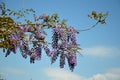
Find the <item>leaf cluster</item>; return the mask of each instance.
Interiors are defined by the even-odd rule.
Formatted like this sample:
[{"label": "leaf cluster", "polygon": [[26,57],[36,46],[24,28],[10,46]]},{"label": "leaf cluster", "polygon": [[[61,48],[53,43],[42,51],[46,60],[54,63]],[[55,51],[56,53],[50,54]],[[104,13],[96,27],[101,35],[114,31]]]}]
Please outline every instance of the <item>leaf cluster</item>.
[{"label": "leaf cluster", "polygon": [[92,13],[87,15],[89,16],[88,17],[97,21],[98,22],[100,22],[102,24],[106,24],[106,21],[105,20],[108,15],[108,12],[104,14],[102,13],[97,13],[96,11],[92,11]]}]

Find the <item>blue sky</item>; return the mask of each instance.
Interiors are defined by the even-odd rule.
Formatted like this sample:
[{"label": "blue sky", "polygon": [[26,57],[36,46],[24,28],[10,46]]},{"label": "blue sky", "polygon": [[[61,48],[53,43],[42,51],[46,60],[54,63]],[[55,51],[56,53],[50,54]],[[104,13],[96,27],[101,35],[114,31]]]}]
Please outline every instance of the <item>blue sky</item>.
[{"label": "blue sky", "polygon": [[[100,25],[102,24],[97,25],[97,27],[89,31],[83,32],[82,32],[78,35],[77,36],[77,40],[83,50],[80,52],[84,55],[82,56],[78,55],[77,57],[77,61],[78,63],[73,73],[72,71],[71,73],[66,63],[65,69],[60,69],[59,66],[59,60],[57,60],[57,62],[52,65],[50,63],[50,59],[43,53],[41,61],[36,61],[34,65],[29,63],[29,58],[25,59],[23,59],[19,52],[16,54],[12,54],[6,58],[5,58],[3,53],[1,49],[0,52],[0,74],[7,80],[31,80],[29,79],[36,80],[120,80],[120,35],[119,37],[120,31],[120,22],[119,24],[120,18],[120,0],[69,0],[0,0],[0,2],[5,2],[7,7],[14,10],[18,10],[22,8],[32,8],[36,11],[37,15],[40,15],[44,13],[49,14],[58,13],[61,19],[66,19],[68,20],[67,24],[80,30],[89,27],[95,23],[95,22],[87,17],[87,14],[92,13],[90,12],[94,10],[98,12],[109,12],[109,15],[107,19],[106,18],[107,24],[105,25]],[[33,18],[29,17],[27,18],[31,19]]]}]

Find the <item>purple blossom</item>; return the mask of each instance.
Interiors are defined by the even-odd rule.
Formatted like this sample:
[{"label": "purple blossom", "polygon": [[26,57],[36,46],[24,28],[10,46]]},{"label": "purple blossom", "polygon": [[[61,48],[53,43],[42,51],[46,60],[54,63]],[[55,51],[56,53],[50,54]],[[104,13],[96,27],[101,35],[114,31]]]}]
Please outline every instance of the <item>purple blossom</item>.
[{"label": "purple blossom", "polygon": [[30,56],[32,53],[32,51],[30,50],[26,50],[26,54]]},{"label": "purple blossom", "polygon": [[66,50],[67,48],[67,43],[63,42],[64,43],[59,44],[59,50]]},{"label": "purple blossom", "polygon": [[60,56],[60,68],[64,68],[65,62],[65,54],[62,53]]},{"label": "purple blossom", "polygon": [[41,47],[34,47],[32,50],[32,52],[30,56],[30,63],[34,63],[35,60],[40,60],[41,58],[41,51],[42,51]]},{"label": "purple blossom", "polygon": [[59,55],[59,52],[56,50],[55,50],[51,52],[51,64],[54,63]]},{"label": "purple blossom", "polygon": [[73,45],[77,45],[76,41],[76,37],[74,33],[71,37],[71,41]]},{"label": "purple blossom", "polygon": [[29,42],[29,38],[27,36],[23,36],[24,38],[22,40],[22,45],[20,46],[20,50],[22,54],[23,57],[26,58],[27,58],[27,55],[31,55],[31,51],[29,49],[29,44],[28,46]]},{"label": "purple blossom", "polygon": [[9,43],[12,47],[9,49],[14,53],[16,53],[17,48],[21,43],[20,39],[17,35],[17,33],[14,33],[14,32],[10,34],[9,37],[10,42]]},{"label": "purple blossom", "polygon": [[72,43],[73,45],[77,45],[76,38],[76,33],[78,33],[78,31],[72,27],[69,27],[67,31],[68,31],[67,34],[67,41]]},{"label": "purple blossom", "polygon": [[58,35],[60,35],[65,31],[63,30],[59,27],[55,27],[54,30]]},{"label": "purple blossom", "polygon": [[40,47],[36,47],[34,51],[36,55],[36,58],[34,59],[38,60],[41,59],[42,48]]},{"label": "purple blossom", "polygon": [[31,50],[30,52],[28,44],[24,43],[23,43],[20,48],[21,53],[24,58],[27,58],[27,55],[31,55]]},{"label": "purple blossom", "polygon": [[58,39],[59,41],[58,36],[59,35],[55,32],[54,31],[52,38],[52,47],[53,49],[57,49],[58,45]]},{"label": "purple blossom", "polygon": [[67,35],[65,34],[62,35],[62,40],[61,38],[62,42],[61,40],[62,46],[64,46],[64,48],[67,48],[68,43],[67,39]]},{"label": "purple blossom", "polygon": [[74,68],[77,64],[76,57],[76,56],[77,55],[69,53],[65,56],[67,56],[69,67],[72,72]]},{"label": "purple blossom", "polygon": [[45,47],[44,48],[44,49],[47,55],[50,56],[51,56],[51,54],[50,50],[47,46]]},{"label": "purple blossom", "polygon": [[35,30],[34,35],[35,33],[35,38],[39,40],[44,40],[45,38],[45,36],[43,36],[43,32],[38,30],[37,27],[38,29],[38,25],[36,28],[37,30]]}]

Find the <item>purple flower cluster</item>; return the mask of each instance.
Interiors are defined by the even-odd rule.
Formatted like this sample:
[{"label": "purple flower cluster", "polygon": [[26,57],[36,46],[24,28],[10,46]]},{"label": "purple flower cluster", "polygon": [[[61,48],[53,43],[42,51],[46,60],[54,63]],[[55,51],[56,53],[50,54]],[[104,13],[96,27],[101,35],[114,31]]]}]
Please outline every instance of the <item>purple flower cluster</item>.
[{"label": "purple flower cluster", "polygon": [[49,48],[46,46],[44,46],[44,49],[47,55],[50,56],[51,56],[51,52]]},{"label": "purple flower cluster", "polygon": [[53,49],[57,49],[58,45],[58,38],[59,38],[57,33],[55,32],[53,32],[52,41],[52,47]]},{"label": "purple flower cluster", "polygon": [[31,52],[29,49],[29,38],[27,36],[23,36],[22,41],[22,45],[20,46],[20,50],[23,57],[26,58],[27,58],[28,53],[30,56]]},{"label": "purple flower cluster", "polygon": [[40,60],[41,58],[42,49],[41,46],[34,46],[30,51],[28,44],[24,43],[23,43],[20,49],[23,57],[26,58],[28,57],[26,56],[30,56],[30,63],[34,63],[35,60]]},{"label": "purple flower cluster", "polygon": [[35,47],[32,49],[32,53],[30,55],[30,63],[34,63],[34,60],[40,60],[41,59],[41,55],[42,51],[41,47]]},{"label": "purple flower cluster", "polygon": [[[44,32],[41,28],[40,30],[40,25],[33,25],[27,24],[23,25],[19,23],[15,23],[16,28],[13,30],[8,30],[7,34],[5,35],[7,35],[4,42],[7,45],[6,48],[3,49],[4,52],[6,52],[6,56],[5,54],[6,58],[11,52],[16,53],[18,47],[20,51],[23,58],[27,58],[28,55],[30,58],[30,63],[34,63],[35,60],[40,60],[41,58],[42,48],[45,44],[45,40],[44,42],[45,36],[43,32]],[[44,49],[49,56],[50,56],[50,51],[48,47],[44,47],[46,48]],[[34,47],[31,47],[32,46]]]},{"label": "purple flower cluster", "polygon": [[[17,27],[15,27],[15,30],[8,30],[7,35],[5,39],[9,42],[6,43],[10,45],[3,49],[5,53],[5,49],[6,51],[6,58],[11,52],[16,53],[18,47],[20,49],[22,57],[25,58],[30,57],[30,63],[34,63],[36,59],[37,60],[40,60],[41,58],[42,53],[42,49],[44,50],[47,55],[47,56],[51,58],[51,64],[55,62],[59,56],[60,58],[60,68],[64,68],[65,62],[66,59],[69,65],[70,70],[73,71],[74,67],[77,65],[76,54],[78,50],[79,49],[80,49],[78,44],[77,43],[76,39],[76,35],[78,32],[77,30],[72,27],[64,27],[68,25],[65,25],[61,23],[56,23],[55,19],[57,19],[57,17],[55,18],[53,18],[44,14],[38,18],[38,20],[40,19],[44,21],[40,24],[25,24],[17,23],[13,24]],[[53,30],[52,41],[52,45],[51,43],[52,50],[48,47],[48,43],[49,42],[45,41],[46,35],[43,28],[44,23],[47,24],[48,28],[51,24],[52,26],[53,27],[49,27]],[[51,21],[48,21],[50,20],[51,18]],[[49,20],[48,19],[49,17]]]},{"label": "purple flower cluster", "polygon": [[65,59],[66,55],[62,53],[60,56],[60,68],[64,68],[65,63]]},{"label": "purple flower cluster", "polygon": [[20,49],[23,57],[26,58],[28,57],[26,56],[30,56],[30,63],[34,63],[35,60],[40,60],[41,58],[42,49],[41,46],[34,46],[30,51],[29,46],[27,43],[28,42],[24,42],[21,46]]},{"label": "purple flower cluster", "polygon": [[61,26],[55,26],[57,27],[53,28],[53,32],[52,41],[52,48],[55,49],[60,48],[58,47],[59,45],[58,44],[61,38],[62,38],[62,34],[65,32],[59,27]]},{"label": "purple flower cluster", "polygon": [[68,53],[67,56],[67,58],[70,70],[73,71],[74,67],[77,65],[76,56],[75,54]]},{"label": "purple flower cluster", "polygon": [[[26,25],[25,25],[21,28],[19,28],[20,32],[23,33],[21,38],[22,40],[22,44],[20,48],[22,55],[24,58],[27,58],[27,55],[30,56],[30,63],[34,63],[35,60],[40,60],[41,59],[42,47],[40,46],[44,45],[41,43],[44,42],[44,38],[45,38],[43,35],[43,34],[39,28],[39,25],[32,26]],[[29,45],[31,42],[32,41],[33,41],[32,44],[33,44],[33,48],[31,48],[30,50]],[[24,33],[29,32],[29,36]]]},{"label": "purple flower cluster", "polygon": [[8,32],[9,34],[8,38],[7,36],[6,39],[8,41],[9,45],[7,49],[7,51],[5,57],[7,57],[11,52],[16,53],[17,47],[18,47],[22,44],[21,43],[20,39],[16,32]]},{"label": "purple flower cluster", "polygon": [[60,27],[62,26],[59,25],[55,26],[55,28],[53,28],[52,44],[52,48],[56,50],[52,52],[52,56],[51,56],[52,58],[51,63],[55,62],[59,54],[60,54],[60,68],[64,68],[65,62],[65,58],[67,58],[69,66],[71,71],[73,71],[74,67],[77,65],[76,56],[77,50],[80,49],[78,44],[77,43],[76,39],[76,35],[78,32],[77,30],[71,27],[65,28],[67,29]]},{"label": "purple flower cluster", "polygon": [[51,53],[51,64],[55,62],[59,55],[60,54],[57,50],[53,50]]}]

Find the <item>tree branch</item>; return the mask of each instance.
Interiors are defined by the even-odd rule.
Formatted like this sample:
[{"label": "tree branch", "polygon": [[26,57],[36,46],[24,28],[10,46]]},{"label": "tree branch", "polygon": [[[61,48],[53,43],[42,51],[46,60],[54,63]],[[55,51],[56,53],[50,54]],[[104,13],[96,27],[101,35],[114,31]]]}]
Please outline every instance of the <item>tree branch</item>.
[{"label": "tree branch", "polygon": [[81,30],[78,31],[81,32],[90,30],[94,28],[98,25],[99,21],[97,21],[96,24],[95,24],[92,26],[88,28]]}]

